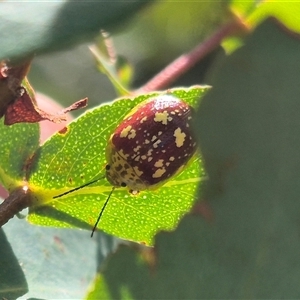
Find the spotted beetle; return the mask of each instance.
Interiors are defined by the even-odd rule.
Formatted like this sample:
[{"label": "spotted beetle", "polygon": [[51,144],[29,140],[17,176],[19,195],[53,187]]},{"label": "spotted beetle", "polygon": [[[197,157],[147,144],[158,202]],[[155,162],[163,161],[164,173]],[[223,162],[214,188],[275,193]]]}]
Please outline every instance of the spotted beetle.
[{"label": "spotted beetle", "polygon": [[145,101],[140,104],[127,115],[114,131],[110,137],[107,145],[106,152],[107,165],[106,168],[106,177],[111,184],[116,187],[128,187],[130,191],[135,193],[147,189],[154,189],[161,185],[171,177],[180,172],[194,154],[196,150],[196,143],[191,131],[191,122],[193,110],[190,106],[175,96],[167,94],[155,97]]}]

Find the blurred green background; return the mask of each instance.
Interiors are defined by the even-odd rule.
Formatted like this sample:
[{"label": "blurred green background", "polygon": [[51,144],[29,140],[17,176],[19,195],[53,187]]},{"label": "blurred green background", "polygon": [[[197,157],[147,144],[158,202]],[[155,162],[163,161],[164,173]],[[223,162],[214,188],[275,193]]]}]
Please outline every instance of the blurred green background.
[{"label": "blurred green background", "polygon": [[[133,87],[139,87],[169,63],[181,54],[190,50],[205,38],[211,35],[218,26],[227,20],[227,1],[217,2],[173,2],[157,1],[146,6],[132,18],[126,21],[124,25],[115,28],[109,31],[113,40],[117,54],[126,57],[134,69]],[[113,100],[117,96],[113,87],[105,75],[98,71],[92,55],[88,47],[92,42],[81,44],[65,50],[39,55],[34,59],[29,76],[30,81],[35,89],[51,97],[66,106],[83,97],[89,97],[89,109],[101,103]],[[199,84],[204,83],[204,76],[207,69],[215,57],[216,51],[198,64],[172,86]],[[74,114],[80,114],[82,110]]]}]

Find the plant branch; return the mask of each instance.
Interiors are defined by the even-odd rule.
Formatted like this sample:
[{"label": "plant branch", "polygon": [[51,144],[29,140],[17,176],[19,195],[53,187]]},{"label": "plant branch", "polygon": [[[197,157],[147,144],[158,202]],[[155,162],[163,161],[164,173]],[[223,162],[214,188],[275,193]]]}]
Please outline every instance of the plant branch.
[{"label": "plant branch", "polygon": [[15,214],[16,214],[25,208],[29,207],[31,203],[31,196],[27,186],[23,186],[25,187],[20,187],[11,192],[9,196],[0,204],[0,228],[12,218],[13,218]]},{"label": "plant branch", "polygon": [[244,26],[239,19],[234,21],[226,24],[218,30],[210,37],[206,40],[200,44],[199,44],[192,50],[188,53],[182,55],[175,60],[171,63],[143,86],[134,92],[139,94],[162,89],[166,88],[184,73],[188,71],[192,67],[201,59],[206,55],[211,52],[220,45],[221,41],[225,38],[237,32],[245,29],[245,24]]}]

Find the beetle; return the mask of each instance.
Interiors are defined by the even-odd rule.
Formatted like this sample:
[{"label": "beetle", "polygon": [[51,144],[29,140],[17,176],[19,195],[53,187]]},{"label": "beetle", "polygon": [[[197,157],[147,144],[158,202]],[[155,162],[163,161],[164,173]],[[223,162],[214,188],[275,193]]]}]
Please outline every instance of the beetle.
[{"label": "beetle", "polygon": [[170,94],[167,94],[151,98],[143,102],[131,111],[117,127],[110,137],[107,144],[106,153],[107,166],[106,167],[106,178],[114,187],[123,187],[127,186],[131,192],[136,193],[143,190],[150,189],[155,189],[163,184],[173,176],[180,172],[194,154],[196,150],[196,143],[191,130],[191,121],[193,113],[193,108],[180,99]]}]

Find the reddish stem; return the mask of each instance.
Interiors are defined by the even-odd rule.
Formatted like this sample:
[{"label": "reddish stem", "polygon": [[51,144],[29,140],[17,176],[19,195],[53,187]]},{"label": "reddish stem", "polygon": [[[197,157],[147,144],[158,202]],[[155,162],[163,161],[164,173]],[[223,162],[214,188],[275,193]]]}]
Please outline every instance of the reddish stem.
[{"label": "reddish stem", "polygon": [[29,207],[31,204],[32,199],[29,190],[28,191],[26,187],[20,187],[15,190],[11,192],[9,196],[0,204],[0,228],[11,218],[16,214],[25,208]]},{"label": "reddish stem", "polygon": [[242,28],[245,29],[239,21],[234,21],[223,26],[210,37],[202,43],[197,45],[193,50],[188,53],[182,55],[175,60],[143,86],[135,92],[139,94],[162,89],[166,88],[184,73],[194,66],[196,62],[203,58],[206,55],[211,52],[220,45],[221,41],[226,37],[231,35],[236,32]]}]

